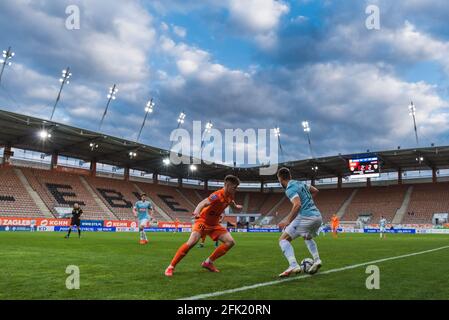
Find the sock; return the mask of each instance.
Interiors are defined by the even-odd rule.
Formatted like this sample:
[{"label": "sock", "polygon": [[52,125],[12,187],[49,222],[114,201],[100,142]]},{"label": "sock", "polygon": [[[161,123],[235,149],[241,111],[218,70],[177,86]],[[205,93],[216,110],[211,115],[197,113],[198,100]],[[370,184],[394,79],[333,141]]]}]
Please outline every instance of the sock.
[{"label": "sock", "polygon": [[140,240],[144,240],[144,232],[142,229],[140,232]]},{"label": "sock", "polygon": [[174,267],[183,259],[185,255],[189,252],[190,248],[187,244],[188,243],[184,243],[177,251],[172,261],[171,262],[170,266]]},{"label": "sock", "polygon": [[290,242],[284,239],[279,242],[280,247],[285,256],[289,263],[290,267],[294,267],[298,266],[298,265],[294,252],[294,250]]},{"label": "sock", "polygon": [[146,240],[147,240],[147,237],[145,231],[142,231],[143,235],[143,239]]},{"label": "sock", "polygon": [[229,252],[230,247],[223,243],[224,244],[222,244],[214,250],[214,251],[209,257],[206,261],[209,262],[213,262],[219,258],[227,253],[228,250]]},{"label": "sock", "polygon": [[314,240],[305,240],[306,245],[314,260],[315,261],[320,259],[316,243]]},{"label": "sock", "polygon": [[81,235],[81,229],[79,226],[78,230],[79,238]]},{"label": "sock", "polygon": [[72,229],[70,228],[69,228],[67,236],[69,237],[71,233]]}]

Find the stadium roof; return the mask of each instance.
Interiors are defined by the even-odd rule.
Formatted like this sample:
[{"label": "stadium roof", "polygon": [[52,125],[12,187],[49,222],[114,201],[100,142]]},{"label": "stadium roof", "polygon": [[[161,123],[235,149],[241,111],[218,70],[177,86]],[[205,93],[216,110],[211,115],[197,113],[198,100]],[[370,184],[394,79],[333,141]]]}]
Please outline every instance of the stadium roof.
[{"label": "stadium roof", "polygon": [[[259,167],[245,168],[235,168],[218,164],[199,164],[195,172],[190,171],[188,164],[164,166],[162,160],[169,155],[169,151],[100,133],[70,126],[30,116],[0,110],[0,145],[5,145],[9,143],[15,148],[51,154],[56,151],[60,155],[88,161],[95,159],[99,162],[119,167],[139,170],[150,173],[156,173],[173,177],[205,180],[207,179],[222,180],[226,174],[237,174],[241,180],[247,182],[276,181],[275,175],[263,176],[259,175]],[[416,170],[441,169],[449,169],[449,146],[439,146],[435,147],[369,152],[379,157],[382,172],[397,172],[399,168],[404,171]],[[348,160],[357,157],[364,156],[364,154],[350,154],[286,162],[279,165],[290,167],[295,178],[302,179],[319,179],[350,175]],[[51,133],[52,137],[47,140],[43,140],[38,137],[38,132],[44,128]],[[129,152],[137,152],[138,156],[132,160],[129,156]],[[90,143],[94,143],[100,145],[98,149],[91,150]]]}]

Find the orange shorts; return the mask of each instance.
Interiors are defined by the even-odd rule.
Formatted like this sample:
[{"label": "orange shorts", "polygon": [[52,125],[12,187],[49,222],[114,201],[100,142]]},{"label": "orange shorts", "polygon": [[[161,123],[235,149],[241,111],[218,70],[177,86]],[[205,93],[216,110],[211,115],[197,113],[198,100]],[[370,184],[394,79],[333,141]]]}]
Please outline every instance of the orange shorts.
[{"label": "orange shorts", "polygon": [[210,236],[213,241],[217,241],[219,237],[223,234],[228,233],[227,229],[221,225],[217,225],[213,226],[207,225],[201,220],[197,220],[194,224],[192,230],[192,231],[201,233],[201,237]]}]

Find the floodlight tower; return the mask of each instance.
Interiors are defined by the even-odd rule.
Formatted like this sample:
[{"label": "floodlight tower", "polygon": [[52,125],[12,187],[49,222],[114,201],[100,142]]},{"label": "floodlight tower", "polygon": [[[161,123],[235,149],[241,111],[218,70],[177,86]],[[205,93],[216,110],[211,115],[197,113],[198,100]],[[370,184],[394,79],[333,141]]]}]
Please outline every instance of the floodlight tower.
[{"label": "floodlight tower", "polygon": [[11,47],[10,46],[7,50],[3,50],[2,57],[1,61],[0,59],[0,64],[2,65],[0,73],[0,84],[1,82],[2,77],[6,65],[11,66],[12,63],[9,61],[8,60],[12,59],[15,55],[15,53],[11,51]]},{"label": "floodlight tower", "polygon": [[119,91],[115,83],[110,89],[109,92],[108,96],[107,94],[108,101],[99,126],[99,130],[100,130],[103,124],[104,119],[107,113],[111,101],[116,99],[116,93]]},{"label": "floodlight tower", "polygon": [[283,156],[283,151],[280,138],[281,134],[280,129],[281,128],[277,127],[274,129],[274,133],[275,135],[278,139],[279,149],[281,152],[281,156]]},{"label": "floodlight tower", "polygon": [[202,152],[206,134],[210,133],[212,129],[213,125],[211,121],[210,121],[206,124],[205,129],[203,133],[201,144],[201,152]]},{"label": "floodlight tower", "polygon": [[303,129],[306,134],[308,139],[308,143],[311,155],[312,159],[313,158],[313,154],[311,140],[310,135],[311,129],[310,125],[308,121],[303,121],[302,124]]},{"label": "floodlight tower", "polygon": [[56,109],[56,107],[61,97],[61,94],[65,84],[70,84],[69,79],[72,75],[72,73],[70,73],[70,69],[68,66],[67,69],[64,70],[63,69],[61,78],[58,80],[61,82],[61,86],[56,99],[55,103],[53,107],[52,113],[50,119],[51,120],[52,120]]},{"label": "floodlight tower", "polygon": [[415,136],[416,140],[416,144],[419,145],[418,132],[417,133],[416,116],[416,108],[413,102],[414,101],[412,101],[409,106],[409,113],[411,117],[412,115],[413,120]]},{"label": "floodlight tower", "polygon": [[153,98],[151,98],[151,100],[147,102],[147,104],[145,108],[145,114],[142,125],[141,127],[136,141],[138,142],[138,139],[139,141],[143,129],[145,125],[148,114],[153,112],[154,110],[155,103],[153,102]]}]

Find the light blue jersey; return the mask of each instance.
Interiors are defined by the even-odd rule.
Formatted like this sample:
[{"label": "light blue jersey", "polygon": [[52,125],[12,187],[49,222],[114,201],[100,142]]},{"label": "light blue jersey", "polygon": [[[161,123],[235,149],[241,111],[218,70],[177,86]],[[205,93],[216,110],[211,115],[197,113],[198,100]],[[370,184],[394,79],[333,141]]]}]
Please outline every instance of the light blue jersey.
[{"label": "light blue jersey", "polygon": [[379,224],[380,227],[385,228],[387,223],[387,221],[384,217],[383,219],[380,219]]},{"label": "light blue jersey", "polygon": [[315,204],[309,189],[308,185],[302,182],[294,180],[290,180],[287,186],[285,193],[288,198],[292,201],[295,197],[299,197],[301,204],[300,212],[298,216],[309,217],[321,217],[321,214]]},{"label": "light blue jersey", "polygon": [[150,217],[149,214],[149,210],[152,210],[152,206],[151,202],[147,201],[144,201],[138,200],[134,206],[135,210],[136,208],[138,220],[148,219],[149,221]]}]

